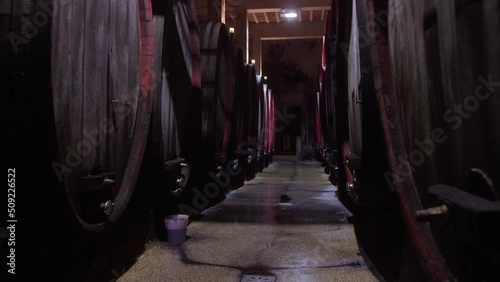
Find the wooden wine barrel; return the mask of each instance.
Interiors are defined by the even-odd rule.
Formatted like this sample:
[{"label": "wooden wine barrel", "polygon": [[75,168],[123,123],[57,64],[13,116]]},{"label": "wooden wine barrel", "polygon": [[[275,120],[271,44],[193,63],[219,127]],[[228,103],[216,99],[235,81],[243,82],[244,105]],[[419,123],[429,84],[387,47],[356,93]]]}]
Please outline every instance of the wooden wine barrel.
[{"label": "wooden wine barrel", "polygon": [[[111,269],[135,257],[142,250],[147,236],[149,215],[145,213],[144,189],[136,189],[150,125],[153,82],[151,77],[153,49],[152,7],[149,1],[138,0],[120,1],[72,1],[9,0],[0,2],[0,86],[2,90],[2,101],[9,111],[7,138],[14,144],[5,147],[13,158],[6,163],[17,171],[17,215],[22,217],[22,234],[37,234],[35,240],[24,240],[24,247],[16,252],[19,264],[30,265],[30,271],[16,271],[19,280],[28,281],[47,278],[62,281],[108,280]],[[50,232],[40,232],[50,226]],[[58,265],[57,270],[53,271],[53,265]]]},{"label": "wooden wine barrel", "polygon": [[258,111],[257,78],[256,74],[255,65],[251,64],[245,64],[245,71],[246,95],[247,101],[246,99],[248,110],[248,124],[246,125],[248,128],[248,135],[246,136],[247,148],[246,147],[248,154],[247,159],[246,180],[250,180],[254,178],[256,174],[255,164],[256,162],[257,145],[258,141],[257,134],[258,136]]},{"label": "wooden wine barrel", "polygon": [[315,114],[315,134],[316,132],[315,139],[317,154],[317,159],[322,162],[323,142],[323,138],[321,121],[320,112],[321,107],[320,100],[320,92],[316,93]]},{"label": "wooden wine barrel", "polygon": [[246,115],[246,111],[247,109],[245,100],[246,95],[245,84],[244,70],[243,53],[241,48],[231,47],[231,55],[233,66],[233,81],[234,85],[233,116],[234,120],[233,124],[232,139],[236,147],[243,142],[245,133],[245,127],[243,126]]},{"label": "wooden wine barrel", "polygon": [[232,151],[230,139],[232,126],[232,122],[234,87],[231,54],[229,46],[229,37],[226,26],[219,22],[210,22],[202,21],[198,24],[200,31],[201,57],[202,67],[201,71],[202,87],[202,132],[203,142],[205,149],[205,158],[207,165],[210,169],[221,170],[232,157]]},{"label": "wooden wine barrel", "polygon": [[325,57],[324,68],[326,69],[325,78],[325,88],[327,92],[327,96],[330,96],[327,101],[328,117],[329,134],[333,137],[331,142],[335,142],[335,120],[334,102],[337,91],[336,90],[335,77],[337,76],[336,65],[336,60],[337,54],[336,50],[337,38],[337,33],[335,21],[337,19],[332,15],[336,15],[334,11],[328,11],[326,18],[327,21],[326,26],[324,47],[325,51]]},{"label": "wooden wine barrel", "polygon": [[265,122],[266,117],[265,112],[265,100],[264,91],[267,90],[267,85],[264,84],[264,80],[262,76],[258,75],[257,78],[257,96],[258,100],[257,107],[258,108],[257,133],[256,155],[257,167],[258,172],[262,172],[264,167],[265,151],[265,129],[266,131]]},{"label": "wooden wine barrel", "polygon": [[[199,42],[194,3],[193,1],[168,1],[154,6],[154,18],[155,52],[154,63],[155,83],[152,118],[152,159],[154,163],[150,169],[157,173],[152,173],[153,177],[158,175],[162,177],[155,180],[155,185],[159,185],[162,190],[171,191],[166,195],[161,192],[159,198],[176,196],[180,196],[188,187],[193,186],[193,174],[198,168],[198,141],[200,137],[201,119],[201,100],[200,89],[201,85],[200,70],[200,57]],[[160,211],[159,224],[163,224],[163,215],[173,211],[168,209],[168,212]],[[159,206],[166,205],[163,200]]]},{"label": "wooden wine barrel", "polygon": [[267,89],[265,93],[266,103],[266,133],[265,137],[266,159],[266,166],[268,166],[272,161],[273,139],[276,135],[276,131],[274,128],[274,113],[272,108],[273,106],[273,100],[274,98],[272,94],[272,89]]},{"label": "wooden wine barrel", "polygon": [[318,80],[319,98],[319,109],[321,128],[322,143],[321,150],[322,157],[324,160],[327,146],[327,141],[329,137],[328,134],[327,111],[327,99],[329,98],[326,93],[326,83],[325,85],[326,75],[325,70],[321,65],[318,69],[318,74],[319,82]]},{"label": "wooden wine barrel", "polygon": [[338,155],[338,147],[336,139],[337,138],[335,122],[335,105],[334,107],[336,92],[337,94],[335,81],[336,73],[336,52],[335,48],[336,44],[336,30],[333,21],[337,18],[331,17],[336,13],[333,11],[328,11],[325,20],[325,33],[323,45],[323,64],[324,74],[323,83],[325,99],[326,123],[327,128],[326,131],[327,137],[325,141],[325,161],[327,165],[325,168],[325,172],[330,174],[330,179],[335,185],[338,177],[337,175],[338,167],[337,161]]},{"label": "wooden wine barrel", "polygon": [[244,142],[246,142],[245,136],[247,136],[248,128],[244,125],[247,123],[248,115],[248,109],[246,101],[246,95],[244,71],[243,53],[241,48],[231,47],[231,54],[233,70],[234,96],[233,105],[233,127],[231,137],[231,142],[234,154],[233,157],[233,164],[234,172],[231,179],[232,190],[241,187],[244,183],[245,178],[244,163],[247,162],[247,155],[243,149]]},{"label": "wooden wine barrel", "polygon": [[268,167],[269,163],[269,156],[268,152],[269,146],[269,135],[271,134],[269,126],[269,117],[270,119],[269,110],[269,96],[268,94],[269,90],[268,86],[267,81],[265,81],[263,95],[263,142],[263,152],[264,164],[264,168]]},{"label": "wooden wine barrel", "polygon": [[271,122],[272,122],[271,107],[272,90],[266,87],[267,88],[264,94],[265,96],[265,100],[266,106],[265,104],[266,115],[265,124],[266,122],[265,139],[265,166],[267,167],[271,162],[271,148],[272,150],[271,140],[274,133]]},{"label": "wooden wine barrel", "polygon": [[[412,50],[412,48],[389,48],[387,30],[374,22],[375,14],[386,10],[372,2],[357,2],[349,13],[335,13],[339,11],[345,11],[350,4],[338,0],[332,8],[334,18],[330,23],[332,30],[338,22],[336,66],[338,70],[335,76],[337,91],[335,101],[336,136],[343,165],[339,165],[339,199],[358,215],[365,235],[360,236],[360,241],[366,246],[394,246],[398,240],[404,241],[405,247],[398,249],[395,255],[383,256],[386,260],[399,262],[400,258],[404,258],[399,279],[408,280],[407,273],[417,273],[413,266],[419,264],[411,258],[418,258],[421,267],[418,271],[425,274],[429,281],[444,281],[452,279],[433,238],[428,224],[416,221],[415,211],[423,209],[412,178],[413,172],[409,173],[410,177],[401,177],[400,173],[405,163],[400,161],[411,152],[403,150],[408,140],[414,140],[415,136],[403,139],[398,113],[408,114],[408,110],[399,111],[398,107],[403,104],[394,97],[403,97],[413,90],[419,99],[427,99],[425,89],[405,86],[398,96],[393,90],[393,86],[397,85],[391,78],[389,50]],[[418,25],[405,22],[410,13],[413,19],[418,18],[409,7],[405,12],[398,15],[401,25],[411,29],[403,33],[401,27],[394,33],[410,37],[403,40],[390,36],[395,42],[415,42],[425,37],[409,38],[417,34],[413,28],[423,26],[423,21]],[[403,239],[391,232],[380,233],[386,223],[390,228],[402,229],[399,219],[395,219],[394,215],[400,216],[405,221],[406,231]],[[392,73],[407,77],[408,73],[420,73],[411,67],[425,66],[425,63],[403,64],[404,71],[411,70],[406,74],[399,70]],[[411,52],[404,51],[404,55],[394,62],[419,61],[406,57],[415,55]],[[398,180],[391,189],[397,193],[390,193],[388,174]],[[367,247],[367,252],[372,255],[376,253],[376,248]],[[373,216],[383,210],[387,216]],[[362,206],[352,206],[353,202],[363,204]],[[351,46],[347,49],[344,42],[350,42]],[[381,271],[387,272],[387,268],[382,265]],[[388,255],[392,252],[391,247],[387,247]],[[418,121],[424,118],[420,111]],[[404,268],[411,264],[410,272]],[[386,154],[379,148],[386,148]],[[398,26],[397,22],[388,26]],[[406,97],[407,101],[417,101]],[[411,125],[405,121],[406,128]],[[341,54],[347,50],[349,54]],[[422,56],[416,55],[420,61]],[[352,153],[357,154],[354,159]]]},{"label": "wooden wine barrel", "polygon": [[[91,231],[102,231],[118,220],[125,210],[134,190],[142,161],[150,124],[153,82],[153,40],[152,9],[150,1],[101,2],[103,1],[90,1],[55,4],[59,12],[53,14],[51,33],[51,51],[45,55],[51,55],[51,77],[54,117],[59,155],[59,161],[52,164],[60,180],[64,182],[70,204],[82,226]],[[123,26],[127,26],[127,32],[123,32]],[[88,199],[84,204],[80,199]]]},{"label": "wooden wine barrel", "polygon": [[270,98],[270,137],[271,135],[270,142],[270,147],[269,152],[271,164],[273,161],[273,157],[276,145],[276,124],[275,103],[275,97],[272,92],[270,88],[268,91]]},{"label": "wooden wine barrel", "polygon": [[[498,257],[500,232],[494,226],[500,226],[499,204],[500,198],[500,110],[499,88],[500,74],[500,39],[497,34],[500,27],[499,1],[465,2],[443,1],[442,5],[433,5],[429,7],[418,1],[409,1],[398,7],[390,0],[389,12],[396,16],[389,19],[387,30],[373,24],[374,14],[380,13],[381,7],[369,4],[368,21],[371,32],[373,65],[378,104],[382,119],[388,157],[392,171],[390,182],[400,198],[402,211],[411,243],[419,257],[422,268],[428,280],[441,281],[453,279],[460,281],[496,281],[500,264]],[[428,225],[415,220],[414,211],[440,205],[451,207],[444,220],[436,222],[429,231]],[[487,203],[496,203],[496,207],[476,212],[485,207]],[[435,235],[436,240],[434,245],[430,231]],[[441,250],[443,257],[438,256]]]}]

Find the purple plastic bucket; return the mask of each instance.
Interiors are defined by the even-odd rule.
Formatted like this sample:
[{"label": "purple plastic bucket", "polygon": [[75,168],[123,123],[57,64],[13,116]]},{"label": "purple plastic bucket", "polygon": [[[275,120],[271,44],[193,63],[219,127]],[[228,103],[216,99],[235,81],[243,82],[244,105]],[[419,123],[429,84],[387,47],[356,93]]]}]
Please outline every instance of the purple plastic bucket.
[{"label": "purple plastic bucket", "polygon": [[171,215],[165,217],[165,227],[167,231],[167,241],[172,244],[181,244],[186,241],[187,228],[189,216],[180,214],[181,215]]}]

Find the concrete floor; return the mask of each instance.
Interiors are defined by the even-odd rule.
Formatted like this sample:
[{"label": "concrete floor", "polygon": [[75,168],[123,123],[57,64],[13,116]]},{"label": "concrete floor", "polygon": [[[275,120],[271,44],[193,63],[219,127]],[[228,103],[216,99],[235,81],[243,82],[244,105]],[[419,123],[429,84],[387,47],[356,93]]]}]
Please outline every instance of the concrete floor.
[{"label": "concrete floor", "polygon": [[135,281],[198,281],[202,282],[241,281],[244,274],[268,275],[276,276],[276,281],[357,281],[383,281],[379,274],[359,248],[356,239],[353,226],[346,221],[350,214],[335,196],[335,187],[330,184],[320,165],[316,162],[295,162],[295,157],[277,156],[274,163],[243,187],[229,194],[226,200],[205,212],[201,220],[192,222],[188,227],[188,240],[180,246],[173,246],[163,242],[154,242],[131,269],[124,274],[118,281],[122,282]]}]

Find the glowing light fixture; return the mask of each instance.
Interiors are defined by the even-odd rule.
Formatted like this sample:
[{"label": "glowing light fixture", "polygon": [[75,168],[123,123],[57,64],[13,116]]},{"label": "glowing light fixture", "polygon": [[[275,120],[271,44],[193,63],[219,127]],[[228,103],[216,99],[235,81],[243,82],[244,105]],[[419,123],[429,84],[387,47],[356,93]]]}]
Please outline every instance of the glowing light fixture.
[{"label": "glowing light fixture", "polygon": [[235,31],[235,28],[234,27],[230,27],[229,30],[230,39],[230,43],[231,45],[233,44],[233,40]]},{"label": "glowing light fixture", "polygon": [[298,12],[296,10],[284,9],[282,11],[281,9],[280,15],[281,13],[281,17],[288,18],[297,18],[298,16]]},{"label": "glowing light fixture", "polygon": [[251,64],[255,64],[254,65],[256,64],[256,60],[252,59],[254,60],[251,60]]}]

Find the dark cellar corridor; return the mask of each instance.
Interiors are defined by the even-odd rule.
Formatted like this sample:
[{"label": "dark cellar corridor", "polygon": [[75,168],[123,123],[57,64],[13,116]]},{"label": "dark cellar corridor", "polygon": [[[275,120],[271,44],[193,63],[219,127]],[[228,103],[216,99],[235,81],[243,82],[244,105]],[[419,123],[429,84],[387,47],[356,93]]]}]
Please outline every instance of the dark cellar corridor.
[{"label": "dark cellar corridor", "polygon": [[6,162],[7,186],[3,189],[0,222],[0,281],[125,282],[159,281],[214,282],[266,281],[271,282],[378,281],[397,282],[499,282],[500,259],[500,0],[0,0],[0,83],[6,144],[2,155]]}]

